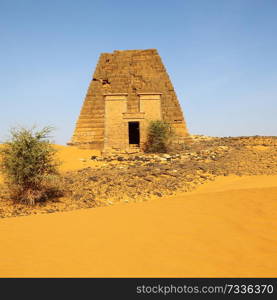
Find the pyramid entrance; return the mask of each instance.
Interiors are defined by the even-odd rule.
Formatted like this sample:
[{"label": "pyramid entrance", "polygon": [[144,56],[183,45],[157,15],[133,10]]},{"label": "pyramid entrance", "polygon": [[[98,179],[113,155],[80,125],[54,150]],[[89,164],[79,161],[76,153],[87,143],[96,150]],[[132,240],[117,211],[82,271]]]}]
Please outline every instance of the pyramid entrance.
[{"label": "pyramid entrance", "polygon": [[140,142],[140,129],[139,122],[128,122],[129,142],[129,144],[133,145],[137,145],[139,148]]}]

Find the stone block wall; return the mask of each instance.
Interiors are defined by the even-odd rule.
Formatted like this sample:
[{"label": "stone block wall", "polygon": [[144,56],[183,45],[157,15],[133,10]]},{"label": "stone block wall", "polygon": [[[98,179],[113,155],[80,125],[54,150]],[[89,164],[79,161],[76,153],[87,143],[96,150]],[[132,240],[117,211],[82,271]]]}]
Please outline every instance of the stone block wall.
[{"label": "stone block wall", "polygon": [[[127,50],[101,54],[83,104],[72,139],[69,144],[78,146],[82,148],[101,149],[108,147],[107,140],[110,146],[113,139],[109,138],[111,130],[105,127],[115,121],[112,111],[116,114],[123,109],[122,103],[118,100],[112,103],[106,105],[106,95],[125,94],[126,111],[122,111],[120,117],[125,126],[122,133],[124,142],[115,142],[115,148],[118,147],[118,143],[122,143],[120,147],[128,147],[126,134],[127,130],[127,120],[134,120],[141,119],[142,115],[135,115],[145,113],[144,117],[148,119],[161,119],[170,123],[179,137],[187,137],[188,133],[181,108],[172,84],[159,55],[156,49],[150,49],[146,50]],[[141,122],[141,129],[142,140],[145,140],[146,122]],[[120,106],[117,109],[116,102]],[[108,120],[112,115],[112,121]],[[126,118],[128,113],[130,119]],[[153,99],[159,97],[159,99]]]}]

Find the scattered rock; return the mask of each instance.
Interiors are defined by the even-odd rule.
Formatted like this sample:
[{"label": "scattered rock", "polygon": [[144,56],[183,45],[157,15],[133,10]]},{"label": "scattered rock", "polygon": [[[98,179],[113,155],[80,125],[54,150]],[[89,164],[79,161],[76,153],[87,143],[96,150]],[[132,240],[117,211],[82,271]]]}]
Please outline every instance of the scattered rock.
[{"label": "scattered rock", "polygon": [[153,195],[160,197],[173,194],[177,191],[190,191],[207,181],[212,180],[217,176],[244,175],[277,174],[277,138],[271,137],[209,138],[196,137],[191,143],[184,146],[178,153],[162,154],[114,154],[110,156],[91,156],[91,160],[100,162],[94,167],[87,167],[76,171],[68,172],[64,175],[62,183],[66,191],[65,197],[60,198],[58,202],[54,200],[38,204],[32,207],[21,204],[15,205],[9,198],[9,194],[4,185],[0,187],[0,218],[58,211],[66,211],[75,209],[111,205],[119,201],[131,202],[138,201],[144,201]]}]

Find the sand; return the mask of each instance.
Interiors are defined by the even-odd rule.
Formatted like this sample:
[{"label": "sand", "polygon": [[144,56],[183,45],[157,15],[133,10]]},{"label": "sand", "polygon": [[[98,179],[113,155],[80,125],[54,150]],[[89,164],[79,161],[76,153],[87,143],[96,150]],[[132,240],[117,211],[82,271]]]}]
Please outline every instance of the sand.
[{"label": "sand", "polygon": [[122,204],[103,208],[80,210],[70,212],[2,219],[0,223],[0,276],[5,277],[133,277],[141,276],[153,277],[276,277],[277,271],[277,176],[263,176],[241,177],[230,176],[220,178],[201,187],[197,191],[140,203]]},{"label": "sand", "polygon": [[60,145],[54,145],[54,148],[59,151],[57,151],[57,158],[61,163],[60,170],[61,172],[70,171],[76,170],[91,166],[97,166],[98,163],[90,159],[93,154],[97,156],[101,155],[101,151],[93,150],[79,149],[76,147],[70,146],[72,147]]}]

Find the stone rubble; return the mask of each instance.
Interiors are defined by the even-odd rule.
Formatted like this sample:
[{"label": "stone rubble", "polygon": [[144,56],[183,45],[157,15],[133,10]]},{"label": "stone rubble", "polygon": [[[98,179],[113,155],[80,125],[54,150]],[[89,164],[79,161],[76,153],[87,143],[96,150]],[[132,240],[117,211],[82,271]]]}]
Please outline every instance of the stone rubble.
[{"label": "stone rubble", "polygon": [[162,154],[119,154],[108,156],[91,156],[92,160],[102,162],[96,167],[90,167],[65,173],[62,178],[65,196],[46,203],[40,203],[32,207],[21,204],[13,204],[8,196],[8,192],[4,185],[0,191],[0,217],[6,217],[42,213],[51,213],[57,211],[67,211],[80,208],[86,208],[111,205],[117,202],[141,202],[153,197],[157,198],[181,191],[191,191],[207,181],[214,180],[216,176],[241,175],[277,175],[277,137],[241,137],[239,138],[195,138],[190,144],[184,145],[176,153]]}]

